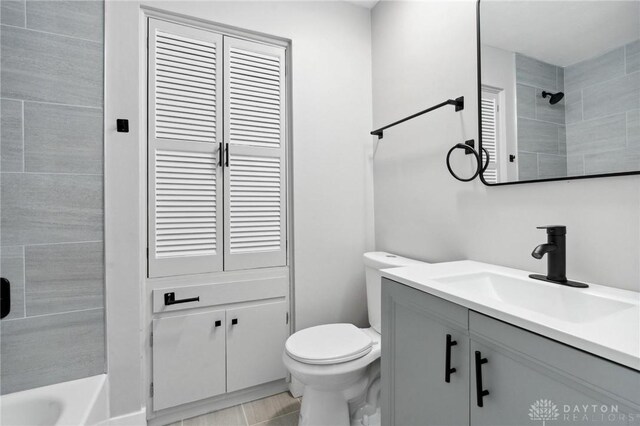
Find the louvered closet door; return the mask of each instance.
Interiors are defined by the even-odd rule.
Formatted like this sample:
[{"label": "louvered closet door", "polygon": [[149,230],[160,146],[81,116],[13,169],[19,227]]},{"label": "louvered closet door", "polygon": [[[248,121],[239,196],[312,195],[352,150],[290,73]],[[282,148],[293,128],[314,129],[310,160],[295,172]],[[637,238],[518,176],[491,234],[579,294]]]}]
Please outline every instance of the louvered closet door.
[{"label": "louvered closet door", "polygon": [[224,85],[225,89],[225,141],[228,145],[228,165],[225,169],[225,270],[233,270],[286,265],[286,231],[285,126],[284,49],[232,38],[225,37]]},{"label": "louvered closet door", "polygon": [[[486,149],[489,154],[490,159],[488,167],[483,173],[484,179],[489,183],[497,183],[499,178],[498,155],[498,143],[499,139],[498,122],[498,94],[482,90],[481,100],[481,116],[482,138],[482,147]],[[483,152],[483,162],[487,160]]]},{"label": "louvered closet door", "polygon": [[218,106],[221,90],[219,74],[222,51],[222,35],[158,20],[149,19],[148,103],[149,107],[148,138],[148,217],[149,277],[156,277],[222,271],[223,241],[220,224],[222,176],[219,160],[219,144],[222,140],[222,127],[219,123],[220,110]]}]

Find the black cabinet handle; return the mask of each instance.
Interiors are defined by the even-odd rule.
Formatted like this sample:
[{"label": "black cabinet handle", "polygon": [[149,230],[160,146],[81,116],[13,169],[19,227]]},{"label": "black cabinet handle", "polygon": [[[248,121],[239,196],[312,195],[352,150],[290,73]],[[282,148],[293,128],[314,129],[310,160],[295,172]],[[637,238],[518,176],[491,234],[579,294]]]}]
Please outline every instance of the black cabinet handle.
[{"label": "black cabinet handle", "polygon": [[224,151],[222,142],[220,142],[219,145],[219,153],[218,151],[219,160],[218,158],[219,167],[222,167],[223,165],[223,151]]},{"label": "black cabinet handle", "polygon": [[453,340],[451,334],[446,334],[446,343],[445,366],[445,382],[450,384],[450,375],[456,372],[456,368],[451,368],[451,347],[457,345],[457,341]]},{"label": "black cabinet handle", "polygon": [[221,326],[221,320],[216,320],[214,324],[216,328],[217,327]]},{"label": "black cabinet handle", "polygon": [[238,324],[238,320],[239,319],[235,318],[233,319],[232,320],[232,325],[236,325]]},{"label": "black cabinet handle", "polygon": [[170,293],[165,293],[164,296],[164,301],[165,305],[172,305],[176,304],[192,302],[196,302],[200,300],[200,298],[198,297],[182,299],[175,300],[175,294],[176,293],[172,292]]},{"label": "black cabinet handle", "polygon": [[480,351],[475,351],[476,386],[477,406],[479,407],[483,407],[483,397],[489,395],[489,391],[483,389],[482,378],[482,365],[487,363],[489,361],[485,358],[482,358]]},{"label": "black cabinet handle", "polygon": [[230,144],[226,143],[225,150],[225,167],[229,167],[229,145]]}]

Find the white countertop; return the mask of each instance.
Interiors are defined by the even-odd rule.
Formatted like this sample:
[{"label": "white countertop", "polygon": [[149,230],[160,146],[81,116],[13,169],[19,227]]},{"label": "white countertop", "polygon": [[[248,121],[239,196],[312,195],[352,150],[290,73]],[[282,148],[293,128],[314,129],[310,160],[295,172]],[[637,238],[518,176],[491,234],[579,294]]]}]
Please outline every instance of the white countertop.
[{"label": "white countertop", "polygon": [[[574,288],[528,278],[529,272],[472,261],[460,261],[443,263],[414,265],[382,270],[382,276],[481,313],[588,352],[640,371],[640,293],[589,283],[589,289]],[[437,281],[446,277],[488,272],[518,279],[529,280],[538,286],[547,286],[544,290],[547,297],[568,300],[578,292],[632,305],[626,308],[593,318],[589,318],[590,306],[585,305],[583,318],[569,320],[508,303],[485,291],[473,292],[453,284]],[[527,298],[527,294],[521,294],[522,298]]]}]

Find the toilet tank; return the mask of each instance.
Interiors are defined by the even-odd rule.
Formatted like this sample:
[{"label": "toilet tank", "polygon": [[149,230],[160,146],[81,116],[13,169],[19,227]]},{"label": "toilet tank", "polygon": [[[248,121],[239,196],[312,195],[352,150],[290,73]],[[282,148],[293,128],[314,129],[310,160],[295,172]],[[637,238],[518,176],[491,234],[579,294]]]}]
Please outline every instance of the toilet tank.
[{"label": "toilet tank", "polygon": [[369,252],[364,254],[364,259],[366,282],[368,316],[370,324],[379,334],[381,330],[381,269],[406,266],[426,263],[385,252]]}]

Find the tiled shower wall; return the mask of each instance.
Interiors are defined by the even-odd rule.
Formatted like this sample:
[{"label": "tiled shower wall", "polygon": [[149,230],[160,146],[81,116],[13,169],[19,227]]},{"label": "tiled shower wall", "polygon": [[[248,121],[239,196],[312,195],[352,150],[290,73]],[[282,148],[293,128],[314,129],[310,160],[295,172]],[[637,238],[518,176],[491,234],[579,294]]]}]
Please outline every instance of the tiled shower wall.
[{"label": "tiled shower wall", "polygon": [[564,91],[564,81],[563,68],[540,61],[520,54],[516,54],[516,75],[518,147],[518,158],[519,180],[526,180],[566,176],[567,168],[565,125],[565,105],[563,100],[554,105],[550,105],[549,98],[542,98],[542,91],[555,92]]},{"label": "tiled shower wall", "polygon": [[103,221],[103,50],[104,6],[101,1],[33,1],[2,0],[0,10],[1,67],[0,71],[1,99],[0,188],[1,194],[0,261],[1,275],[11,281],[12,310],[9,316],[0,322],[1,390],[3,394],[101,373],[105,372],[105,355]]},{"label": "tiled shower wall", "polygon": [[568,167],[569,175],[596,174],[640,170],[640,41],[639,40],[588,60],[565,67],[566,108]]}]

